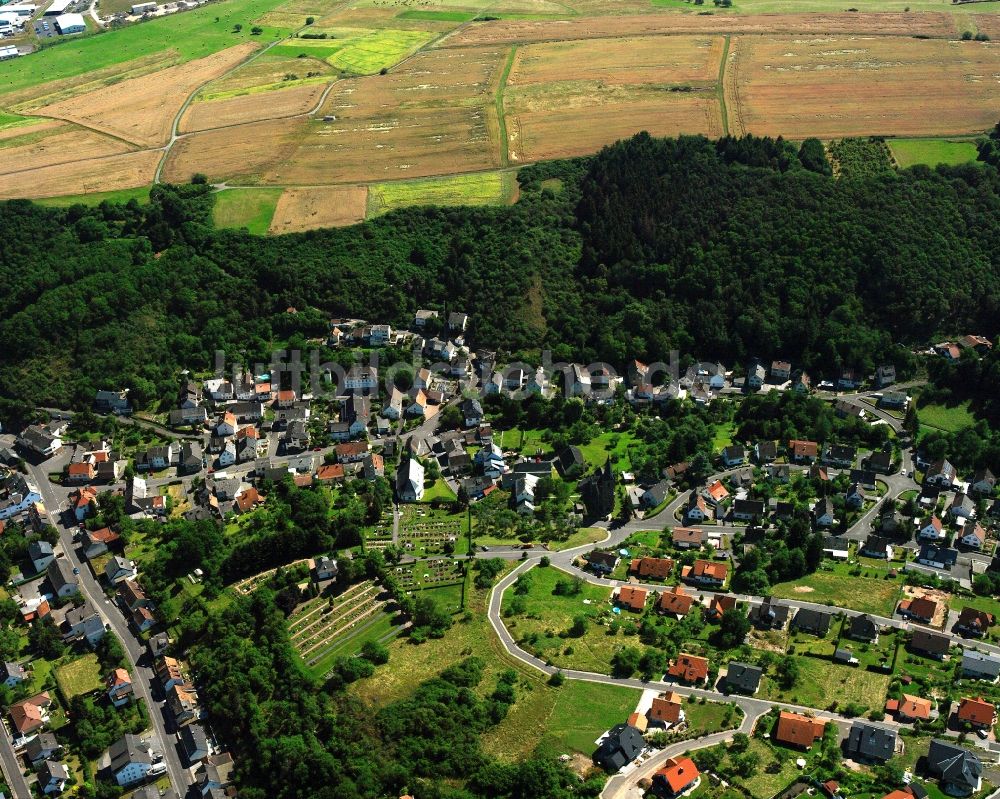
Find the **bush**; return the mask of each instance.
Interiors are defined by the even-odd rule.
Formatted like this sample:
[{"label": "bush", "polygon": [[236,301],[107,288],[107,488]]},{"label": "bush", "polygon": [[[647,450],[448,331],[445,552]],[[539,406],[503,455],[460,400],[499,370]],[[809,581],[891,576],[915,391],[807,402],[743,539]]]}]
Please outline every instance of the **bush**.
[{"label": "bush", "polygon": [[558,687],[562,686],[565,682],[565,677],[562,671],[555,671],[550,677],[548,681],[549,685],[554,687]]}]

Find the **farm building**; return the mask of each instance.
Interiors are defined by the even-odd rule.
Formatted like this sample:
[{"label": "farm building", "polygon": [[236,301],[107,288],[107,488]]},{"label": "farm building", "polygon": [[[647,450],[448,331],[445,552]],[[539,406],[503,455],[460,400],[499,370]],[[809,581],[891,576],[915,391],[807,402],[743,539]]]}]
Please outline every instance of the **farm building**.
[{"label": "farm building", "polygon": [[68,14],[62,14],[56,17],[55,22],[57,28],[62,35],[67,35],[85,32],[86,25],[82,14],[70,13]]}]

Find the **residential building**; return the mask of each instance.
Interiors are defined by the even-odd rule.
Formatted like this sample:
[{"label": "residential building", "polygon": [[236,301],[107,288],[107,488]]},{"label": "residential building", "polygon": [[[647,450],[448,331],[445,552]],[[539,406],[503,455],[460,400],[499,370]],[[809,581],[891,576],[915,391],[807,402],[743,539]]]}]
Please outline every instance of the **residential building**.
[{"label": "residential building", "polygon": [[913,630],[909,643],[910,649],[914,652],[940,660],[950,651],[950,639],[946,636],[933,633],[923,629],[918,628]]},{"label": "residential building", "polygon": [[108,751],[110,771],[119,786],[127,787],[143,781],[149,775],[154,763],[154,756],[159,760],[158,753],[153,752],[149,744],[138,736],[130,734],[126,734],[112,745]]},{"label": "residential building", "polygon": [[189,765],[204,760],[210,752],[207,736],[203,727],[195,722],[182,727],[179,734],[180,741]]},{"label": "residential building", "polygon": [[109,675],[106,683],[107,695],[113,706],[120,707],[130,702],[134,694],[133,686],[131,678],[128,672],[122,668],[115,668]]},{"label": "residential building", "polygon": [[666,760],[663,767],[657,770],[652,777],[652,791],[654,795],[669,799],[674,799],[694,790],[700,785],[701,779],[699,770],[693,761],[687,757],[672,758]]},{"label": "residential building", "polygon": [[681,652],[671,663],[667,671],[667,675],[681,682],[689,684],[696,684],[704,682],[708,676],[709,663],[707,659]]},{"label": "residential building", "polygon": [[933,739],[930,744],[926,760],[928,771],[939,778],[941,788],[945,793],[955,796],[967,796],[981,790],[982,763],[976,754],[949,741],[941,739]]},{"label": "residential building", "polygon": [[729,568],[728,563],[698,559],[692,566],[682,568],[682,577],[698,585],[719,588],[724,585],[728,577]]},{"label": "residential building", "polygon": [[926,597],[917,597],[900,600],[897,611],[902,617],[918,621],[926,624],[930,624],[938,610],[938,603]]},{"label": "residential building", "polygon": [[792,461],[801,464],[811,464],[815,462],[819,454],[819,446],[816,442],[801,440],[790,440],[788,444]]},{"label": "residential building", "polygon": [[49,732],[42,732],[37,734],[29,740],[25,748],[25,754],[28,760],[32,765],[36,765],[42,761],[52,758],[60,752],[62,748],[55,736]]},{"label": "residential building", "polygon": [[190,685],[173,684],[166,692],[166,701],[167,707],[174,721],[178,728],[190,723],[197,719],[199,713],[197,696],[193,689]]},{"label": "residential building", "polygon": [[942,459],[932,464],[925,473],[924,479],[924,483],[942,488],[951,488],[957,478],[955,467],[946,459]]},{"label": "residential building", "polygon": [[981,697],[975,698],[966,697],[961,699],[956,715],[957,719],[960,723],[966,723],[977,729],[991,729],[996,721],[996,706],[991,702],[987,701]]},{"label": "residential building", "polygon": [[71,596],[79,592],[79,579],[74,573],[73,568],[65,557],[60,556],[52,560],[47,566],[46,573],[53,590],[58,597],[63,598]]},{"label": "residential building", "polygon": [[791,629],[797,631],[806,632],[821,638],[825,637],[828,633],[832,622],[832,614],[822,611],[810,609],[801,609],[796,612],[791,624]]},{"label": "residential building", "polygon": [[127,580],[135,579],[137,572],[134,562],[120,556],[115,556],[110,559],[105,566],[104,573],[107,580],[113,585],[117,585]]},{"label": "residential building", "polygon": [[929,720],[933,709],[933,702],[928,699],[907,694],[903,694],[901,700],[891,700],[887,702],[886,708],[890,713],[894,712],[899,721],[907,723]]},{"label": "residential building", "polygon": [[27,736],[41,729],[48,721],[47,708],[52,704],[48,693],[44,692],[12,704],[9,709],[9,714],[14,727],[19,737]]},{"label": "residential building", "polygon": [[788,623],[791,609],[785,605],[779,605],[770,597],[766,597],[760,605],[751,607],[749,618],[752,624],[760,629],[771,630],[783,630]]},{"label": "residential building", "polygon": [[107,527],[96,530],[88,530],[84,532],[83,539],[83,544],[84,554],[89,561],[108,552],[110,546],[115,545],[120,540],[120,536]]},{"label": "residential building", "polygon": [[673,615],[679,618],[685,616],[690,610],[694,601],[694,596],[687,594],[682,586],[677,585],[670,588],[660,594],[657,603],[657,609],[662,613]]},{"label": "residential building", "polygon": [[752,696],[757,692],[763,673],[762,669],[758,666],[733,661],[728,664],[724,685],[727,692],[733,692]]},{"label": "residential building", "polygon": [[683,696],[674,692],[668,692],[653,698],[648,715],[649,722],[655,725],[670,727],[683,721],[685,717],[683,706]]},{"label": "residential building", "polygon": [[54,560],[54,552],[51,544],[44,540],[32,540],[28,546],[28,557],[31,561],[35,572],[39,573],[47,569],[48,565]]},{"label": "residential building", "polygon": [[772,733],[772,739],[780,743],[802,749],[809,749],[815,741],[821,738],[826,724],[826,720],[786,711],[781,711],[777,722]]},{"label": "residential building", "polygon": [[635,759],[641,753],[645,746],[641,732],[635,727],[625,724],[618,724],[610,730],[606,737],[602,740],[594,756],[595,763],[608,772],[613,774]]},{"label": "residential building", "polygon": [[723,464],[727,468],[731,468],[743,464],[746,460],[746,452],[743,446],[738,444],[732,444],[722,449],[720,456]]},{"label": "residential building", "polygon": [[704,531],[698,528],[680,527],[674,527],[671,533],[672,542],[675,547],[681,549],[701,549],[706,539],[706,535]]},{"label": "residential building", "polygon": [[0,667],[0,677],[4,686],[8,688],[14,688],[28,677],[24,669],[18,662],[4,661]]},{"label": "residential building", "polygon": [[46,760],[39,764],[36,770],[39,787],[45,795],[54,795],[62,792],[70,778],[69,771],[64,763],[51,760]]},{"label": "residential building", "polygon": [[972,637],[983,637],[995,621],[994,617],[990,614],[967,605],[961,611],[954,627],[955,631],[962,635]]},{"label": "residential building", "polygon": [[105,634],[106,630],[103,622],[91,603],[88,599],[82,604],[67,611],[65,617],[63,638],[68,641],[85,640],[92,646],[96,646]]},{"label": "residential building", "polygon": [[852,617],[848,630],[848,636],[854,640],[862,641],[870,643],[877,643],[878,639],[879,631],[878,625],[871,617],[866,614],[856,616]]},{"label": "residential building", "polygon": [[624,585],[620,587],[616,596],[616,603],[632,612],[640,613],[644,610],[649,592],[647,589],[634,586]]},{"label": "residential building", "polygon": [[891,759],[896,752],[898,740],[895,730],[884,726],[860,720],[853,722],[844,745],[845,756],[855,761],[872,764],[877,763],[884,763]]},{"label": "residential building", "polygon": [[963,677],[983,680],[996,683],[1000,674],[1000,657],[991,654],[978,652],[967,648],[962,654],[961,668]]},{"label": "residential building", "polygon": [[673,572],[674,562],[671,558],[644,557],[632,559],[629,568],[629,573],[642,579],[650,579],[665,580],[669,578]]}]

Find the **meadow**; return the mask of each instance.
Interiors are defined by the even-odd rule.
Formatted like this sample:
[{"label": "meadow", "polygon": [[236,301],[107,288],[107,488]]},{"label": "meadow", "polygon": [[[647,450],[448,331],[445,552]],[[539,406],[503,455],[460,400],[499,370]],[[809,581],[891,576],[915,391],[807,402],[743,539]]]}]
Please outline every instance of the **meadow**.
[{"label": "meadow", "polygon": [[216,194],[213,209],[213,221],[217,227],[234,229],[247,228],[249,232],[258,235],[266,234],[273,218],[276,204],[282,193],[283,189],[264,188],[260,189],[229,189]]},{"label": "meadow", "polygon": [[501,205],[509,203],[512,199],[516,183],[514,174],[495,171],[409,181],[396,181],[369,186],[367,216],[371,218],[399,208],[415,205]]},{"label": "meadow", "polygon": [[956,165],[977,161],[977,149],[974,140],[930,139],[891,139],[888,143],[893,156],[899,167],[904,168],[919,164],[933,167],[939,164]]},{"label": "meadow", "polygon": [[92,653],[88,653],[56,667],[54,671],[56,680],[60,688],[67,699],[101,689],[103,685],[97,656]]}]

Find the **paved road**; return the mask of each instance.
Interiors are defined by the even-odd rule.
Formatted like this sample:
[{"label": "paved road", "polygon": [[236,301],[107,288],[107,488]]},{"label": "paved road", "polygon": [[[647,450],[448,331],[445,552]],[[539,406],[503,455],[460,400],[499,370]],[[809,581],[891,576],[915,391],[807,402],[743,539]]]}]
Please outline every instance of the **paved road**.
[{"label": "paved road", "polygon": [[41,466],[28,466],[29,470],[42,495],[44,503],[57,527],[63,552],[73,567],[78,568],[81,591],[121,641],[134,677],[133,687],[138,697],[145,701],[164,755],[168,773],[175,789],[183,797],[192,781],[181,761],[174,736],[168,732],[161,705],[154,701],[152,694],[155,677],[150,667],[138,665],[146,653],[146,647],[133,633],[127,621],[116,604],[107,599],[102,588],[89,567],[78,555],[73,537],[76,527],[66,527],[61,512],[65,504],[59,500],[47,478],[46,469]]},{"label": "paved road", "polygon": [[21,762],[16,755],[6,726],[0,722],[0,737],[2,741],[0,745],[0,763],[7,784],[11,789],[15,799],[33,799],[22,771]]},{"label": "paved road", "polygon": [[734,735],[739,732],[750,735],[759,719],[766,711],[754,713],[744,713],[744,720],[738,728],[720,732],[694,739],[682,741],[672,744],[657,752],[636,768],[611,776],[600,795],[601,799],[624,799],[635,784],[644,779],[651,779],[654,773],[660,769],[668,759],[697,749],[706,748],[731,741]]}]

